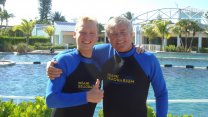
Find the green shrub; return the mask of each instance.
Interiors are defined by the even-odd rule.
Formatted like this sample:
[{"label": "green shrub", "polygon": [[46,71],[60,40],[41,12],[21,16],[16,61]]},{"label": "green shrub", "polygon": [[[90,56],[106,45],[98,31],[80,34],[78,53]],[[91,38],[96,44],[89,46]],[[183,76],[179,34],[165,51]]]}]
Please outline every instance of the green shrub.
[{"label": "green shrub", "polygon": [[20,43],[14,46],[14,50],[19,53],[24,53],[34,50],[34,47],[26,44],[27,43]]},{"label": "green shrub", "polygon": [[[16,104],[12,101],[14,100],[4,101],[3,102],[0,98],[0,117],[50,117],[52,111],[53,110],[47,107],[45,102],[45,98],[44,98],[37,96],[33,102],[29,101],[25,102],[20,102],[22,103]],[[156,113],[155,113],[153,108],[149,106],[147,107],[148,111],[148,117],[156,117]],[[192,117],[194,116],[190,115],[185,114],[180,116],[169,114],[168,113],[167,117]],[[98,117],[103,117],[103,111],[101,108],[98,113]]]},{"label": "green shrub", "polygon": [[4,102],[3,103],[0,99],[0,117],[50,117],[50,115],[52,110],[46,106],[45,102],[45,98],[40,97],[36,97],[34,102],[29,101],[27,102],[22,102],[18,104],[15,104],[14,105],[13,100],[8,101]]},{"label": "green shrub", "polygon": [[[16,37],[4,36],[0,36],[0,43],[6,42],[10,42],[11,44],[15,45],[19,43],[26,43],[26,38],[24,37]],[[50,39],[48,38],[43,37],[39,37],[35,36],[36,37],[29,37],[29,45],[35,45],[33,44],[38,42],[41,43],[50,43]]]},{"label": "green shrub", "polygon": [[62,45],[53,45],[49,42],[47,43],[36,43],[33,45],[34,49],[41,50],[49,50],[50,48],[59,49],[64,49],[66,48]]},{"label": "green shrub", "polygon": [[185,52],[185,48],[183,47],[177,47],[176,50],[176,52]]},{"label": "green shrub", "polygon": [[0,51],[9,52],[13,51],[13,49],[14,49],[12,44],[10,43],[12,42],[2,42],[4,43],[0,46],[2,46],[2,50]]},{"label": "green shrub", "polygon": [[52,47],[52,44],[50,42],[46,43],[42,43],[38,42],[39,43],[34,43],[34,48],[40,50],[46,50]]},{"label": "green shrub", "polygon": [[20,43],[16,45],[15,51],[19,53],[26,53],[27,51],[27,44],[25,43]]},{"label": "green shrub", "polygon": [[147,116],[150,117],[156,117],[156,113],[155,113],[153,108],[149,106],[147,106],[148,111],[147,112]]},{"label": "green shrub", "polygon": [[165,49],[166,52],[185,52],[185,49],[182,47],[177,47],[174,45],[168,45],[170,46],[166,46]]},{"label": "green shrub", "polygon": [[170,45],[165,47],[165,51],[170,52],[176,52],[176,46],[174,45]]},{"label": "green shrub", "polygon": [[76,45],[74,44],[69,44],[68,50],[69,49],[77,48],[76,47]]},{"label": "green shrub", "polygon": [[200,48],[199,51],[201,53],[208,53],[208,48]]},{"label": "green shrub", "polygon": [[9,117],[7,116],[11,115],[12,111],[13,113],[14,107],[15,109],[17,105],[13,103],[13,100],[8,101],[4,102],[3,103],[0,99],[0,117]]}]

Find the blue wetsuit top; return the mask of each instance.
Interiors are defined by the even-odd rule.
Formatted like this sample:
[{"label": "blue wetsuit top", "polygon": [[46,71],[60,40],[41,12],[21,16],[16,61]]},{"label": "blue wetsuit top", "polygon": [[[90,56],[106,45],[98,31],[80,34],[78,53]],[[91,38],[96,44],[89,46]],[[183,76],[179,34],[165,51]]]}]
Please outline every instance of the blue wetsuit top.
[{"label": "blue wetsuit top", "polygon": [[61,69],[64,71],[63,72],[60,77],[55,79],[56,80],[49,80],[47,87],[46,96],[46,102],[47,106],[51,108],[57,108],[52,111],[52,116],[59,117],[66,117],[70,116],[83,117],[91,117],[93,116],[96,105],[95,103],[88,103],[86,99],[86,91],[90,90],[95,83],[97,78],[98,78],[99,73],[99,69],[92,59],[86,58],[80,55],[78,51],[74,49],[74,51],[63,54],[59,54],[59,55],[55,57],[57,62],[56,67]]},{"label": "blue wetsuit top", "polygon": [[[110,44],[100,44],[94,46],[93,57],[93,58],[99,65],[103,66],[102,68],[104,73],[104,77],[107,77],[112,80],[110,83],[107,83],[110,81],[103,83],[105,84],[105,88],[105,89],[110,85],[106,85],[107,84],[111,84],[110,86],[112,87],[118,86],[115,84],[121,85],[125,85],[125,81],[126,82],[140,81],[140,79],[130,80],[126,79],[123,77],[121,77],[124,82],[124,83],[115,82],[116,78],[116,77],[123,76],[123,75],[128,73],[129,70],[127,69],[127,73],[123,71],[119,71],[119,66],[123,69],[124,68],[129,68],[129,66],[125,66],[125,67],[114,61],[118,59],[118,63],[120,60],[125,61],[126,65],[130,64],[130,67],[132,66],[132,68],[139,69],[138,71],[133,71],[133,69],[130,70],[132,70],[130,75],[134,76],[132,78],[141,76],[142,80],[142,82],[145,82],[144,88],[139,89],[144,93],[141,94],[145,97],[138,97],[138,99],[133,99],[136,100],[142,100],[144,101],[146,98],[147,92],[146,92],[149,87],[149,82],[150,82],[153,88],[155,94],[156,100],[156,113],[157,117],[165,117],[167,116],[168,106],[168,95],[166,86],[162,73],[160,66],[158,61],[154,55],[148,52],[142,53],[144,54],[139,54],[135,53],[135,48],[131,49],[129,52],[123,53],[119,53],[115,51]],[[112,73],[108,70],[106,70],[106,66],[111,65],[108,63],[113,63],[112,69],[113,68],[117,68],[115,69],[120,72],[115,72],[111,69],[113,71]],[[57,56],[68,53],[73,50],[69,50],[61,53]],[[74,101],[74,103],[83,103],[83,101],[79,100]],[[120,101],[127,102],[130,100],[124,100],[120,99],[117,103]],[[130,110],[124,107],[125,111],[120,111],[123,112],[127,112]],[[135,105],[141,108],[143,108],[145,111],[145,107],[140,107],[138,106],[140,105]],[[136,72],[140,73],[137,75],[132,72]],[[131,90],[135,92],[134,93],[138,92],[139,94],[139,90],[137,91]],[[126,95],[124,92],[119,94],[122,95],[120,94]],[[106,94],[106,90],[103,94],[105,95]],[[109,92],[109,96],[111,93],[113,92]],[[80,95],[81,98],[84,95]],[[111,58],[116,58],[115,60]],[[120,92],[125,89],[122,89]],[[137,103],[142,103],[142,101],[140,102]],[[114,89],[115,91],[118,89]],[[139,84],[135,85],[138,86]],[[115,65],[116,67],[113,66]],[[69,104],[72,105],[74,104]]]},{"label": "blue wetsuit top", "polygon": [[146,103],[149,87],[150,82],[155,93],[156,101],[156,117],[166,117],[168,109],[168,95],[166,86],[159,63],[155,56],[152,53],[146,52],[142,54],[137,54],[134,46],[129,52],[121,53],[114,50],[111,45],[107,44],[102,44],[104,45],[99,45],[95,46],[95,50],[93,54],[93,58],[102,66],[102,72],[104,72],[104,98],[103,102],[104,114],[105,117],[124,117],[128,116],[137,117],[143,117],[147,116]]}]

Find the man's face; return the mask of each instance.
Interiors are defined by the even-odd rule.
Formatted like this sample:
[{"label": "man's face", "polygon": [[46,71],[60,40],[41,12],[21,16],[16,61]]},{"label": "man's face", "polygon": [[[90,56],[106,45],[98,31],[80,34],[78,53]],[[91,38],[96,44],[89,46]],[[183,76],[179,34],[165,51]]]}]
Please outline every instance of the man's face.
[{"label": "man's face", "polygon": [[129,31],[127,27],[127,24],[125,23],[121,23],[117,24],[114,28],[111,28],[110,32],[108,34],[109,40],[112,45],[112,47],[118,51],[119,52],[125,52],[129,51],[132,47],[132,32]]},{"label": "man's face", "polygon": [[74,33],[74,37],[76,40],[77,45],[77,49],[80,51],[92,51],[93,45],[96,43],[97,39],[97,28],[95,23],[91,21],[86,21],[88,22],[84,22],[80,24],[80,25]]}]

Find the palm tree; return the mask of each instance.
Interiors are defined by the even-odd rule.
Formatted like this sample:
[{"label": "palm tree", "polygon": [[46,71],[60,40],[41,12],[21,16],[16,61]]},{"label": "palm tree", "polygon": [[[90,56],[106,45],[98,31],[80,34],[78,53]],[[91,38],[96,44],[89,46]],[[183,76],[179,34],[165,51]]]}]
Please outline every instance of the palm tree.
[{"label": "palm tree", "polygon": [[40,16],[39,23],[45,23],[49,24],[50,23],[49,19],[51,14],[52,0],[39,0],[39,6],[40,4],[39,9],[39,14]]},{"label": "palm tree", "polygon": [[104,26],[100,23],[98,23],[98,34],[102,34],[103,32],[102,31],[104,30]]},{"label": "palm tree", "polygon": [[169,24],[172,22],[168,20],[156,20],[154,21],[153,22],[155,26],[154,29],[157,33],[158,35],[162,40],[162,48],[164,51],[164,48],[167,44],[167,39],[170,38],[170,32],[169,34],[170,29]]},{"label": "palm tree", "polygon": [[4,19],[4,15],[2,9],[0,7],[0,15],[1,25],[1,27]]},{"label": "palm tree", "polygon": [[21,24],[14,27],[14,31],[18,30],[22,31],[25,36],[26,36],[26,42],[28,46],[29,43],[29,36],[31,36],[32,31],[35,25],[36,21],[29,21],[25,19],[22,19],[22,23]]},{"label": "palm tree", "polygon": [[44,28],[44,32],[46,32],[51,40],[54,45],[54,43],[53,36],[55,32],[55,28],[52,26],[46,26],[48,27]]},{"label": "palm tree", "polygon": [[61,21],[65,22],[66,20],[64,16],[62,16],[60,12],[56,11],[52,14],[51,18],[53,23],[55,22],[53,21]]},{"label": "palm tree", "polygon": [[[11,13],[8,13],[7,10],[3,10],[1,21],[1,25],[3,21],[4,18],[6,21],[6,26],[8,26],[8,20],[9,18],[13,18],[15,16]],[[0,16],[1,16],[1,15],[0,14]]]},{"label": "palm tree", "polygon": [[208,22],[208,10],[205,14],[205,17]]},{"label": "palm tree", "polygon": [[151,41],[149,40],[156,38],[157,37],[157,33],[153,30],[154,28],[154,24],[153,26],[152,22],[148,22],[150,23],[143,24],[142,27],[142,34],[146,37],[148,38],[149,44],[149,51],[150,49],[150,43]]},{"label": "palm tree", "polygon": [[5,6],[6,0],[0,0],[0,4],[2,4],[4,10]]},{"label": "palm tree", "polygon": [[200,32],[204,31],[204,29],[200,27],[198,23],[195,21],[190,21],[190,30],[192,33],[192,38],[189,46],[188,51],[191,51],[192,45],[193,40],[196,33],[196,32]]},{"label": "palm tree", "polygon": [[180,45],[183,49],[184,47],[184,45],[182,39],[182,28],[176,23],[175,25],[171,26],[171,32],[173,32],[173,34],[178,35],[180,39]]},{"label": "palm tree", "polygon": [[134,13],[132,13],[129,11],[128,11],[125,13],[121,15],[131,21],[133,19],[134,15]]},{"label": "palm tree", "polygon": [[187,53],[188,48],[187,50],[188,47],[187,42],[187,40],[190,33],[191,27],[191,25],[190,20],[186,19],[181,19],[183,20],[179,20],[175,25],[179,27],[181,31],[182,32],[180,33],[185,35],[185,41],[184,48]]}]

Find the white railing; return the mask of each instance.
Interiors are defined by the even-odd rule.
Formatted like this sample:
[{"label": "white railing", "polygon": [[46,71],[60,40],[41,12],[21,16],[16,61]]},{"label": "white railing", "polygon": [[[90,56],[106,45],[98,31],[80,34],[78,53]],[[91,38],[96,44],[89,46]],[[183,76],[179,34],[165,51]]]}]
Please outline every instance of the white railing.
[{"label": "white railing", "polygon": [[0,95],[0,99],[13,99],[14,102],[18,104],[19,102],[20,104],[21,100],[34,100],[35,98],[35,96],[10,96]]},{"label": "white railing", "polygon": [[[168,100],[169,103],[208,103],[208,99],[171,99],[173,100]],[[151,103],[155,103],[155,100],[147,100],[147,102]]]},{"label": "white railing", "polygon": [[[167,101],[170,103],[208,103],[208,99],[171,99]],[[17,101],[18,103],[19,101],[20,100],[34,100],[35,98],[35,96],[10,96],[0,95],[0,98],[3,99],[13,99]],[[149,103],[155,103],[155,100],[149,99],[146,101]]]},{"label": "white railing", "polygon": [[161,45],[151,44],[142,44],[142,45],[146,50],[151,51],[160,51],[161,49]]}]

